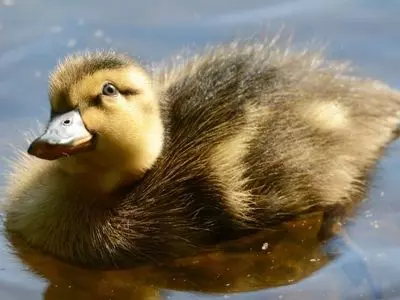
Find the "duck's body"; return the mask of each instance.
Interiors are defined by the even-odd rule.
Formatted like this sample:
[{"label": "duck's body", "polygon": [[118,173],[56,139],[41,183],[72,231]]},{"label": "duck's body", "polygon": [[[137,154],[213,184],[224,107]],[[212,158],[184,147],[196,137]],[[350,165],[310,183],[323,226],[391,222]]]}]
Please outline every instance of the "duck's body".
[{"label": "duck's body", "polygon": [[[150,117],[128,128],[120,128],[122,135],[131,130],[127,138],[137,139],[144,148],[134,159],[123,151],[126,144],[114,141],[107,146],[118,145],[103,161],[91,160],[91,152],[76,154],[70,157],[47,161],[25,155],[18,163],[9,184],[6,229],[24,237],[31,245],[72,263],[96,267],[126,266],[142,260],[159,261],[166,258],[188,254],[200,247],[237,236],[247,230],[264,227],[289,217],[313,210],[331,211],[344,208],[363,198],[370,175],[397,127],[400,104],[400,94],[374,82],[342,76],[337,65],[324,65],[318,56],[310,54],[287,54],[265,44],[235,45],[216,47],[200,56],[154,73],[146,83],[154,92],[151,97],[157,105],[141,107],[141,111],[151,111]],[[80,57],[65,62],[54,75],[51,96],[53,110],[63,114],[80,90],[69,93],[69,86],[105,70],[114,72],[131,64],[124,57],[111,53],[100,53],[90,56]],[[69,108],[79,106],[86,127],[94,126],[93,120],[102,123],[88,105],[77,102]],[[106,149],[100,140],[109,133],[98,132],[98,152]],[[135,134],[143,128],[146,136],[138,138]],[[93,68],[84,74],[84,64]],[[83,165],[81,158],[90,159]],[[114,123],[113,132],[119,128]],[[130,125],[127,118],[124,126]]]}]

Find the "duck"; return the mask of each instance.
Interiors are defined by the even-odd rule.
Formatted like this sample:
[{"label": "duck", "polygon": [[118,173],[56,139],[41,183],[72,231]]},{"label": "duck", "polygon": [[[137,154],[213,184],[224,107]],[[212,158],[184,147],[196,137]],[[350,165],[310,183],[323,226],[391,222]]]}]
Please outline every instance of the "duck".
[{"label": "duck", "polygon": [[232,240],[307,213],[322,211],[328,218],[340,214],[346,215],[350,208],[364,199],[380,158],[397,135],[400,111],[400,93],[381,81],[351,74],[345,64],[327,59],[321,51],[296,50],[263,40],[247,40],[217,44],[187,57],[176,57],[156,65],[148,66],[126,53],[110,50],[102,50],[72,53],[59,62],[49,77],[50,118],[43,132],[29,141],[28,151],[20,150],[6,178],[5,229],[8,234],[20,236],[28,245],[60,260],[87,268],[124,268],[140,263],[158,263],[193,254],[224,241]]}]

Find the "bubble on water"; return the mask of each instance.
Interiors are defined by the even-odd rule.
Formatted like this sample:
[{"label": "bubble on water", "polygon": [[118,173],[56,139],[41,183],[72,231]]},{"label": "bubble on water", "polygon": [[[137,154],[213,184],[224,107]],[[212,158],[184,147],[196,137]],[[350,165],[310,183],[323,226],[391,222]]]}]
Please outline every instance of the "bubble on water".
[{"label": "bubble on water", "polygon": [[263,250],[267,250],[269,245],[266,241],[262,246],[261,249]]},{"label": "bubble on water", "polygon": [[2,0],[3,5],[9,7],[14,6],[15,4],[15,0]]},{"label": "bubble on water", "polygon": [[380,227],[379,222],[380,221],[377,220],[370,222],[370,225],[376,229],[378,229]]},{"label": "bubble on water", "polygon": [[382,252],[380,252],[375,255],[379,258],[382,258],[387,256],[386,253]]},{"label": "bubble on water", "polygon": [[313,262],[318,262],[321,260],[318,258],[312,258],[308,261]]},{"label": "bubble on water", "polygon": [[373,216],[373,212],[372,214],[371,210],[366,210],[368,211],[364,211],[366,212],[364,213],[366,218],[371,218]]},{"label": "bubble on water", "polygon": [[104,33],[102,30],[99,29],[95,31],[94,34],[95,37],[99,38],[103,37]]},{"label": "bubble on water", "polygon": [[36,72],[35,70],[34,77],[39,78],[42,76],[42,72],[38,70]]},{"label": "bubble on water", "polygon": [[70,39],[69,41],[68,39],[67,46],[69,48],[74,48],[77,44],[77,40],[75,39]]},{"label": "bubble on water", "polygon": [[55,34],[59,33],[63,31],[63,27],[59,26],[54,26],[50,27],[50,32]]}]

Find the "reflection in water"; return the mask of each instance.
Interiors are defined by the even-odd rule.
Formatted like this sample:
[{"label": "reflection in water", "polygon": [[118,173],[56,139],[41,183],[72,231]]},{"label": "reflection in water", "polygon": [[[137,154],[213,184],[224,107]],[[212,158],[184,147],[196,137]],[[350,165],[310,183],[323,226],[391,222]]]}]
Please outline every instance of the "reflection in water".
[{"label": "reflection in water", "polygon": [[[43,294],[43,298],[48,300],[65,299],[157,299],[174,298],[182,292],[194,292],[200,295],[221,295],[224,299],[243,296],[246,300],[252,292],[268,288],[293,285],[293,287],[280,292],[279,299],[305,299],[330,296],[326,299],[341,299],[340,294],[350,285],[353,289],[362,288],[368,299],[373,296],[380,299],[381,293],[373,284],[364,261],[348,240],[338,223],[328,229],[324,224],[322,214],[313,213],[249,237],[221,245],[213,251],[196,257],[184,258],[165,264],[156,266],[144,265],[133,269],[100,271],[78,268],[41,254],[30,248],[21,240],[14,236],[9,238],[17,256],[34,273],[45,280],[48,284]],[[316,272],[341,255],[351,256],[351,263],[344,266],[340,277],[333,273],[330,279],[334,293],[323,290],[319,293],[313,290],[313,282],[306,284],[308,288],[298,289],[294,284]],[[340,230],[340,233],[328,242],[320,236],[330,236]]]},{"label": "reflection in water", "polygon": [[325,244],[321,237],[322,214],[314,213],[284,224],[279,227],[262,232],[255,235],[221,245],[214,251],[195,257],[179,259],[170,263],[158,266],[140,266],[135,269],[124,270],[98,271],[77,268],[36,252],[25,245],[22,240],[15,237],[10,238],[18,257],[35,273],[49,282],[49,286],[45,292],[45,299],[113,299],[162,299],[164,294],[168,294],[167,290],[192,291],[207,293],[229,294],[252,291],[294,283],[308,276],[325,265],[338,254]]}]

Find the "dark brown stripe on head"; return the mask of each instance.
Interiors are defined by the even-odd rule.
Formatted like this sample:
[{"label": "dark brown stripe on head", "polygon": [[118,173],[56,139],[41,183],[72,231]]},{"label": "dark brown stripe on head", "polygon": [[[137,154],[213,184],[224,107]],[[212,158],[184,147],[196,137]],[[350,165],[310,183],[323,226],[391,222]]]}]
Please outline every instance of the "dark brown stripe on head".
[{"label": "dark brown stripe on head", "polygon": [[101,70],[110,70],[128,67],[137,64],[129,56],[119,53],[111,51],[103,51],[105,52],[97,51],[99,52],[76,53],[65,58],[57,67],[53,72],[50,78],[50,84],[49,89],[50,97],[60,97],[63,95],[67,95],[71,86],[81,80],[85,77],[93,74]]}]

